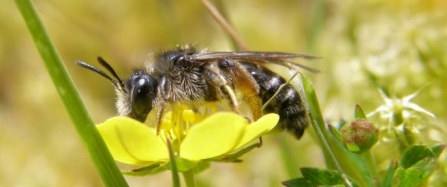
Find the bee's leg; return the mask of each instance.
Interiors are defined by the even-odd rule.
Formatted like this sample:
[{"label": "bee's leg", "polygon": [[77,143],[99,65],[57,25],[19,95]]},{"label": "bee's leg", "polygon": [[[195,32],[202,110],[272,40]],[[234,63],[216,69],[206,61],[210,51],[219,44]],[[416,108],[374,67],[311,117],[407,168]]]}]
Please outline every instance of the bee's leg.
[{"label": "bee's leg", "polygon": [[215,87],[216,90],[219,90],[223,97],[229,101],[230,108],[235,112],[239,114],[240,114],[239,107],[239,105],[235,94],[233,90],[224,76],[220,71],[218,67],[212,63],[209,63],[209,65],[205,66],[206,70],[205,76],[207,81],[211,86]]},{"label": "bee's leg", "polygon": [[[255,120],[259,119],[262,115],[262,110],[261,112],[262,105],[262,101],[259,95],[260,89],[259,85],[258,84],[255,79],[251,76],[249,72],[238,63],[235,63],[234,71],[235,81],[234,80],[235,87],[243,93],[243,100],[247,103],[250,108],[252,114],[253,120]],[[259,148],[263,145],[262,137],[259,137],[259,142],[257,147]]]},{"label": "bee's leg", "polygon": [[230,86],[226,85],[222,86],[221,85],[220,89],[226,99],[230,101],[229,103],[232,110],[237,113],[240,114],[238,101],[237,100],[235,94],[233,90]]},{"label": "bee's leg", "polygon": [[156,134],[158,135],[160,130],[161,122],[162,116],[163,118],[165,104],[167,100],[169,100],[171,96],[171,91],[172,91],[170,83],[168,79],[165,78],[167,77],[162,77],[157,88],[157,96],[158,108],[156,116],[157,118],[157,123]]},{"label": "bee's leg", "polygon": [[159,135],[161,123],[161,119],[162,119],[164,113],[164,109],[165,101],[163,101],[165,100],[161,101],[157,104],[159,105],[156,116],[157,116],[157,121],[156,134]]},{"label": "bee's leg", "polygon": [[234,70],[234,84],[237,90],[241,91],[243,96],[243,100],[247,103],[250,108],[252,114],[253,120],[255,120],[259,119],[262,115],[261,106],[262,108],[262,101],[259,95],[259,91],[260,89],[258,84],[255,80],[239,63],[235,63]]}]

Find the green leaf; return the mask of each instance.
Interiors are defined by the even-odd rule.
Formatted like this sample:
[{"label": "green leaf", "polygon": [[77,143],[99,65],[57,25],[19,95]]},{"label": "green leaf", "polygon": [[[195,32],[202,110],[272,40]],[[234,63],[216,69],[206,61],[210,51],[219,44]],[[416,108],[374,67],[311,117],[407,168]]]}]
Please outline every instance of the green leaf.
[{"label": "green leaf", "polygon": [[340,175],[337,171],[333,171],[321,169],[313,168],[301,168],[301,172],[304,178],[310,181],[315,185],[333,185],[344,184],[344,183]]},{"label": "green leaf", "polygon": [[419,145],[414,145],[407,149],[404,154],[400,162],[400,166],[407,168],[425,158],[438,158],[441,153],[445,147],[445,144],[439,144],[431,146]]},{"label": "green leaf", "polygon": [[393,182],[394,186],[403,187],[409,187],[418,186],[427,180],[437,167],[436,164],[436,159],[423,159],[418,162],[412,166],[408,168],[407,169],[402,166],[397,169],[395,173]]},{"label": "green leaf", "polygon": [[311,187],[316,186],[312,184],[312,182],[303,178],[293,178],[295,179],[286,180],[288,181],[283,181],[282,184],[288,187]]},{"label": "green leaf", "polygon": [[348,175],[358,183],[362,186],[374,186],[374,182],[372,176],[372,171],[369,170],[367,164],[361,156],[357,154],[351,152],[347,150],[341,142],[335,140],[334,136],[331,136],[326,127],[319,105],[314,88],[304,75],[301,75],[302,83],[304,88],[306,99],[308,103],[310,110],[309,117],[311,121],[311,124],[319,138],[325,155],[327,165],[331,169],[335,169],[341,173],[341,175],[345,182],[344,185],[350,186],[348,179]]},{"label": "green leaf", "polygon": [[437,167],[435,162],[443,150],[446,144],[438,144],[432,146],[418,145],[414,145],[407,149],[402,158],[398,168],[396,162],[392,162],[387,171],[385,175],[384,179],[382,183],[382,187],[396,186],[403,187],[407,187],[418,186],[423,183],[427,181],[430,175],[434,172]]},{"label": "green leaf", "polygon": [[[342,178],[338,171],[314,168],[301,168],[302,178],[298,178],[292,179],[282,182],[285,186],[294,187],[300,187],[304,186],[308,187],[327,186],[345,186],[345,182]],[[354,183],[349,182],[354,186],[359,186]]]}]

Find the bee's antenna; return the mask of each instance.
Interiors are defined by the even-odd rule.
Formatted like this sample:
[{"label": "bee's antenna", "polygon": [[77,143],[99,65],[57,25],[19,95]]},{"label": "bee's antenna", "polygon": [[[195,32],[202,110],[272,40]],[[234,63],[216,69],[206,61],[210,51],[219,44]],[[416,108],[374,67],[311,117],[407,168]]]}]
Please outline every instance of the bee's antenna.
[{"label": "bee's antenna", "polygon": [[[124,88],[122,80],[118,77],[114,70],[112,69],[110,65],[105,62],[102,58],[98,57],[98,60],[102,66],[103,65],[107,70],[109,70],[116,79],[117,77],[117,80],[115,80],[103,71],[96,67],[79,60],[76,61],[76,64],[82,67],[92,71],[99,74],[100,75],[109,80],[118,88]],[[99,60],[100,59],[102,60]]]},{"label": "bee's antenna", "polygon": [[97,58],[98,62],[110,72],[117,80],[120,84],[121,86],[123,83],[122,79],[118,76],[114,69],[101,57],[99,55]]},{"label": "bee's antenna", "polygon": [[79,60],[78,61],[77,59],[76,64],[82,67],[90,70],[97,73],[111,81],[113,82],[116,81],[111,78],[111,77],[101,70],[91,65]]}]

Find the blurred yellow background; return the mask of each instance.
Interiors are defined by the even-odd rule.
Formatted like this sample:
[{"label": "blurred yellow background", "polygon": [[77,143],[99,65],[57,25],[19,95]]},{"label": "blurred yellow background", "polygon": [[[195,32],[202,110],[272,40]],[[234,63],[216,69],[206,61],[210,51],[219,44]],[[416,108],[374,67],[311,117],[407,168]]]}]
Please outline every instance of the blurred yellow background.
[{"label": "blurred yellow background", "polygon": [[[319,1],[229,0],[221,2],[230,21],[252,50],[293,52],[319,56],[323,59],[302,63],[323,71],[315,75],[310,74],[317,91],[323,112],[329,121],[352,118],[354,104],[359,104],[369,113],[383,103],[377,91],[377,87],[385,87],[398,96],[409,95],[423,86],[427,86],[413,101],[438,116],[428,122],[431,126],[424,139],[427,143],[447,141],[445,136],[447,79],[447,2],[442,0],[417,1],[413,0],[382,1],[378,0],[356,1]],[[179,44],[195,43],[212,51],[233,51],[231,40],[199,1],[92,1],[80,0],[76,1],[35,1],[35,5],[50,36],[80,92],[87,108],[95,123],[99,123],[116,114],[114,104],[115,94],[112,86],[108,80],[75,65],[77,59],[96,65],[96,56],[102,56],[113,66],[121,77],[129,76],[132,66],[145,60],[151,51],[173,47]],[[5,1],[0,8],[0,186],[99,186],[103,185],[66,112],[49,77],[22,18],[13,1]],[[279,186],[281,181],[299,176],[299,169],[291,176],[285,170],[283,164],[285,157],[292,157],[297,167],[325,167],[323,157],[316,141],[307,133],[303,140],[295,141],[290,135],[278,134],[265,137],[265,145],[243,157],[245,162],[238,164],[213,164],[210,169],[196,176],[200,186]],[[171,186],[170,174],[166,172],[155,176],[143,177],[125,177],[131,186]],[[440,186],[447,184],[447,180],[438,178],[433,184]],[[447,173],[444,166],[433,177]],[[444,155],[440,161],[445,164],[446,160]]]}]

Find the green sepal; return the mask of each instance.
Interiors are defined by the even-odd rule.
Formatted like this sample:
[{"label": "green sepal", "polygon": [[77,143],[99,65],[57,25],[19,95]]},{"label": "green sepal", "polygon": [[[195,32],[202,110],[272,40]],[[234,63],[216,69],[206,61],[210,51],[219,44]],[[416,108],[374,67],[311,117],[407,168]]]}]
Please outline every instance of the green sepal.
[{"label": "green sepal", "polygon": [[359,105],[355,105],[354,116],[357,120],[358,118],[362,119],[366,119],[366,116],[364,112],[360,106]]}]

